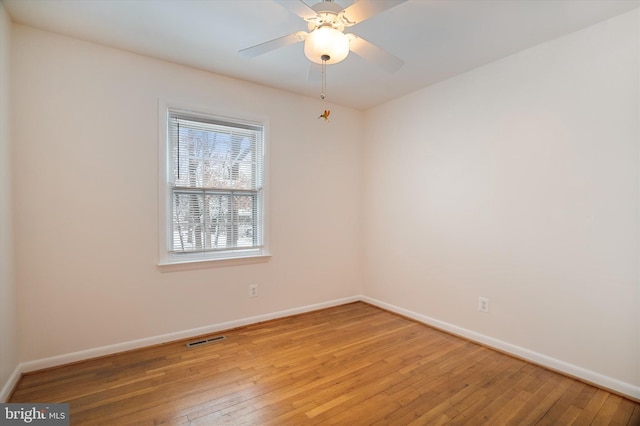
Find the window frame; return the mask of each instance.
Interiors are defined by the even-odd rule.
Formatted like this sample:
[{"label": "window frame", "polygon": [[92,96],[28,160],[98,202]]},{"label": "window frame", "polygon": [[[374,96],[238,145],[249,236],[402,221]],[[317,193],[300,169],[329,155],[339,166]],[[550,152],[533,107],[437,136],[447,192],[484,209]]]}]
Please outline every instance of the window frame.
[{"label": "window frame", "polygon": [[[159,99],[158,105],[159,123],[159,149],[158,168],[159,172],[158,199],[158,266],[164,269],[191,269],[195,267],[211,267],[263,262],[267,261],[271,255],[269,251],[268,202],[268,119],[241,113],[215,111],[210,108]],[[173,202],[174,191],[187,190],[199,190],[195,188],[186,188],[174,187],[171,176],[169,129],[169,115],[171,111],[189,115],[195,118],[201,117],[204,121],[211,120],[231,124],[258,126],[262,128],[262,187],[256,194],[262,208],[258,207],[256,220],[262,223],[258,224],[262,230],[262,246],[258,248],[246,248],[238,247],[189,253],[174,253],[171,246],[173,227]],[[232,198],[234,193],[241,193],[243,190],[222,189],[207,189],[203,191],[199,189],[202,193],[227,192]]]}]

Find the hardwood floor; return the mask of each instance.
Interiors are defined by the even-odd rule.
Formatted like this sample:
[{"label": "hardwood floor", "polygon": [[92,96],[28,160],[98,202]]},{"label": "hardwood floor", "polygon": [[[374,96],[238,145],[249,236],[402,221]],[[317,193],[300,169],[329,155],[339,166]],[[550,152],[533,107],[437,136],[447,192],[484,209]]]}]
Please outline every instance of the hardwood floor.
[{"label": "hardwood floor", "polygon": [[24,375],[9,402],[66,402],[70,403],[71,425],[149,425],[158,424],[307,425],[311,424],[386,425],[491,424],[536,425],[640,425],[640,404],[442,332],[363,303],[351,304],[235,329],[224,333],[227,339],[188,349],[183,342],[170,343]]}]

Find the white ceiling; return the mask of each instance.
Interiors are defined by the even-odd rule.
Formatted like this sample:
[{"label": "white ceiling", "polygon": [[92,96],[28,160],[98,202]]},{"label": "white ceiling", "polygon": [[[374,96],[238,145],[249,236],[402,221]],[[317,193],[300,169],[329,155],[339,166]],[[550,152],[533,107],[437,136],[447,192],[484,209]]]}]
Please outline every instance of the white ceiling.
[{"label": "white ceiling", "polygon": [[[548,40],[567,34],[638,7],[640,0],[409,0],[348,29],[405,61],[398,73],[390,74],[352,53],[341,63],[327,67],[327,100],[358,109],[365,109],[406,94]],[[309,62],[304,55],[301,42],[250,59],[237,54],[241,49],[294,32],[307,29],[303,20],[272,0],[1,0],[15,22],[241,79],[314,97],[320,97],[321,82],[308,80]],[[353,0],[335,0],[344,8]],[[310,6],[316,1],[304,0]]]}]

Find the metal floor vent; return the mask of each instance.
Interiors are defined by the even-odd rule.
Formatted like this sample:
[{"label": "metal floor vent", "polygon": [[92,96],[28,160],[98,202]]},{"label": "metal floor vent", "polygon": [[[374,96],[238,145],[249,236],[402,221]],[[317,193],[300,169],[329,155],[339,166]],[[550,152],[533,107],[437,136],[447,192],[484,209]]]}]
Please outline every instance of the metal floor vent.
[{"label": "metal floor vent", "polygon": [[225,340],[227,338],[223,335],[219,335],[221,336],[217,336],[200,340],[187,343],[186,346],[189,347],[193,347],[202,345],[219,341]]}]

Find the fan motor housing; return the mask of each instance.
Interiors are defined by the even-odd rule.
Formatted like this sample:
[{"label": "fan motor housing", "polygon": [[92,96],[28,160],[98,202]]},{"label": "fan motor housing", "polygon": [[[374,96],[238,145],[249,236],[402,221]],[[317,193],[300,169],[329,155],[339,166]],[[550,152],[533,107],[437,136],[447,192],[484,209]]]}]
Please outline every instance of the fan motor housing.
[{"label": "fan motor housing", "polygon": [[314,4],[311,8],[318,13],[326,12],[330,12],[336,15],[342,11],[343,9],[341,6],[333,1],[321,1],[321,2]]},{"label": "fan motor housing", "polygon": [[317,16],[307,20],[308,24],[308,29],[312,31],[323,26],[328,25],[340,31],[343,31],[347,23],[340,14],[343,10],[340,5],[332,1],[323,1],[310,6],[317,14]]}]

